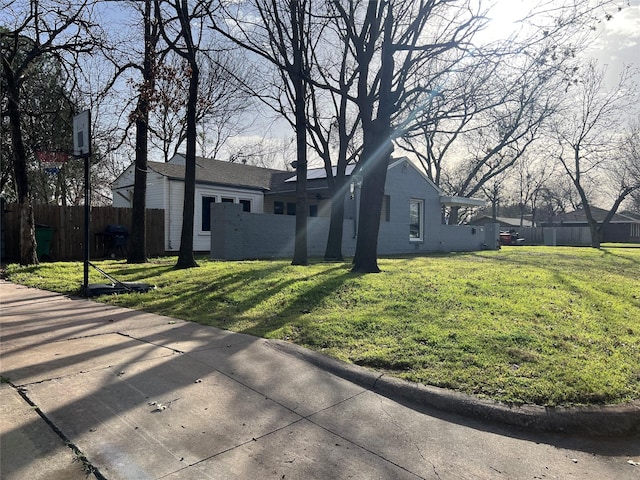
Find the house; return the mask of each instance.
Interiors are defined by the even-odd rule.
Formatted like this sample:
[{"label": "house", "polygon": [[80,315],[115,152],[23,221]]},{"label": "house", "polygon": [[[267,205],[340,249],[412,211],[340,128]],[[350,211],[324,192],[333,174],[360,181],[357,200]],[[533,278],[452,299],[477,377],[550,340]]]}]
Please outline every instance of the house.
[{"label": "house", "polygon": [[[207,159],[198,158],[196,170],[194,250],[211,252],[212,257],[228,259],[286,257],[292,255],[296,207],[296,173]],[[378,241],[378,253],[383,254],[396,254],[426,251],[467,251],[497,247],[498,226],[452,226],[442,224],[443,208],[452,206],[477,207],[486,205],[482,200],[447,196],[405,157],[389,161]],[[148,162],[147,208],[165,208],[165,245],[168,252],[177,251],[179,247],[184,185],[184,156],[178,154],[168,163]],[[308,255],[323,255],[326,243],[331,207],[331,197],[324,168],[309,170],[307,175],[308,229]],[[360,205],[358,176],[351,165],[346,172],[351,179],[345,192],[345,207],[343,235],[343,254],[354,254]],[[114,206],[131,207],[133,192],[133,165],[112,184]]]},{"label": "house", "polygon": [[[214,202],[240,204],[245,212],[262,213],[264,208],[264,193],[271,189],[273,181],[286,172],[241,164],[198,158],[196,168],[195,214],[194,231],[194,251],[210,251],[210,207]],[[165,250],[170,253],[179,251],[181,232],[184,195],[185,156],[177,154],[168,162],[148,162],[147,171],[147,188],[146,207],[165,209]],[[113,207],[131,208],[133,202],[134,164],[132,164],[112,183]]]},{"label": "house", "polygon": [[[634,243],[640,242],[640,221],[632,216],[620,213],[616,213],[608,224],[604,228],[602,242],[609,242]],[[584,209],[578,209],[574,211],[565,213],[554,216],[550,222],[546,222],[541,226],[548,227],[589,227]],[[591,212],[594,219],[601,225],[608,213],[607,210],[596,207],[591,207]]]}]

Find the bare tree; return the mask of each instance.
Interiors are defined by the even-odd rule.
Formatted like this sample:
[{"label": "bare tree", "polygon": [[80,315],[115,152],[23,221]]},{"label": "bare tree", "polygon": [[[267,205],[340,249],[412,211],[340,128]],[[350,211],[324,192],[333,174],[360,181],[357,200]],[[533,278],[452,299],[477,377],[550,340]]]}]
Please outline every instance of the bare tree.
[{"label": "bare tree", "polygon": [[[200,75],[196,121],[198,125],[197,145],[200,155],[207,158],[217,158],[226,142],[252,123],[244,114],[251,105],[251,100],[241,86],[242,80],[247,74],[247,70],[228,52],[220,51],[203,51],[199,59]],[[184,146],[186,139],[186,109],[190,77],[188,73],[187,63],[182,57],[175,55],[166,55],[162,64],[158,65],[156,76],[156,87],[152,101],[151,124],[151,143],[160,149],[166,162]]]},{"label": "bare tree", "polygon": [[[633,81],[633,70],[628,66],[623,69],[617,85],[611,89],[607,89],[604,83],[606,68],[600,68],[595,61],[591,61],[586,66],[579,80],[567,91],[565,110],[557,117],[554,127],[558,148],[556,157],[571,180],[579,196],[591,233],[591,240],[593,248],[600,248],[603,230],[613,217],[622,202],[632,193],[640,188],[640,181],[632,174],[634,167],[633,155],[628,169],[626,163],[621,164],[622,139],[620,134],[638,103],[638,88]],[[602,201],[607,195],[611,195],[612,203],[604,220],[599,224],[593,215],[592,208],[598,200]],[[587,186],[591,182],[598,182],[601,186],[598,192],[600,199],[588,194]],[[609,191],[604,187],[609,182]]]},{"label": "bare tree", "polygon": [[37,264],[33,211],[30,187],[27,172],[27,159],[22,130],[23,125],[20,98],[29,68],[39,59],[44,56],[55,56],[71,70],[81,55],[89,53],[98,45],[102,43],[99,37],[100,30],[92,18],[92,2],[87,0],[79,2],[67,0],[32,0],[28,2],[2,2],[3,13],[8,13],[5,18],[12,19],[13,23],[0,29],[0,59],[2,66],[2,76],[3,92],[6,97],[6,114],[9,120],[13,157],[13,167],[17,198],[20,211],[20,264]]},{"label": "bare tree", "polygon": [[[416,130],[410,131],[399,141],[400,145],[415,154],[429,177],[449,194],[467,196],[490,190],[495,178],[505,175],[544,134],[544,127],[554,113],[562,99],[560,93],[574,78],[577,53],[584,45],[598,5],[592,2],[559,2],[541,1],[520,22],[528,26],[526,35],[514,34],[504,40],[480,45],[459,65],[446,70],[446,76],[433,85],[439,94],[421,114]],[[433,72],[443,71],[442,66],[431,63],[426,66],[424,76],[431,79]],[[449,222],[458,223],[458,208],[454,207],[450,211]]]},{"label": "bare tree", "polygon": [[[640,118],[637,118],[628,128],[623,139],[623,144],[621,150],[622,161],[623,167],[620,171],[620,184],[640,184]],[[640,189],[636,189],[630,193],[631,208],[635,213],[640,213]]]},{"label": "bare tree", "polygon": [[159,36],[158,25],[152,21],[152,0],[144,0],[143,18],[144,32],[144,50],[143,63],[141,71],[143,79],[138,96],[136,107],[132,115],[136,126],[134,182],[132,213],[131,247],[128,253],[128,263],[143,263],[147,261],[146,234],[146,198],[148,153],[149,115],[151,100],[155,86],[155,60]]},{"label": "bare tree", "polygon": [[506,179],[506,175],[499,176],[496,176],[482,186],[482,191],[491,204],[491,215],[493,220],[497,222],[497,218],[499,213],[499,205],[505,201],[506,197],[504,185]]},{"label": "bare tree", "polygon": [[[135,125],[134,150],[134,183],[132,203],[131,246],[128,251],[127,259],[128,263],[143,263],[147,262],[146,218],[147,165],[148,161],[150,124],[149,116],[153,103],[157,73],[163,52],[158,51],[160,37],[159,24],[155,21],[154,4],[151,0],[134,0],[128,5],[141,15],[142,22],[142,49],[131,49],[131,43],[140,41],[139,33],[133,39],[127,39],[125,47],[112,45],[105,58],[115,66],[115,72],[102,91],[97,95],[98,103],[106,98],[114,90],[117,83],[133,71],[140,75],[141,81],[135,81],[130,78],[127,83],[135,92],[135,96],[131,101],[135,103],[127,118],[127,123],[116,145],[107,147],[107,151],[115,151],[126,142],[131,127]],[[126,102],[119,113],[122,114],[132,107]]]},{"label": "bare tree", "polygon": [[[190,9],[187,0],[154,0],[156,19],[163,38],[170,49],[185,60],[189,78],[186,114],[186,146],[183,213],[182,218],[181,240],[178,258],[175,268],[189,268],[198,266],[195,260],[193,248],[194,213],[194,204],[196,172],[197,115],[200,72],[198,54],[200,50],[200,42],[202,38],[203,26],[202,20],[209,13],[212,1],[199,1]],[[165,4],[168,8],[162,9]]]},{"label": "bare tree", "polygon": [[342,248],[345,199],[348,183],[347,168],[350,163],[355,164],[362,148],[359,117],[355,105],[351,100],[357,79],[356,71],[353,67],[353,59],[349,50],[340,48],[345,43],[343,34],[338,28],[332,32],[329,25],[323,38],[323,48],[314,50],[314,63],[313,80],[309,85],[310,92],[308,128],[311,145],[324,162],[327,184],[331,197],[331,210],[330,223],[324,259],[330,261],[343,260]]},{"label": "bare tree", "polygon": [[[280,87],[258,94],[262,101],[284,116],[294,128],[296,139],[297,158],[295,163],[296,173],[296,219],[294,253],[292,265],[304,265],[308,264],[307,245],[307,202],[306,193],[307,171],[307,102],[309,74],[311,67],[310,58],[314,43],[318,41],[319,33],[313,21],[312,0],[248,0],[238,2],[234,2],[219,11],[223,14],[217,18],[212,16],[213,28],[236,45],[244,49],[250,57],[265,61],[277,69],[281,82]],[[288,109],[283,103],[283,96],[288,105]]]},{"label": "bare tree", "polygon": [[377,242],[384,189],[389,158],[394,149],[393,139],[398,137],[414,122],[416,105],[427,105],[434,94],[434,89],[425,85],[419,73],[427,61],[451,55],[453,64],[457,61],[453,52],[462,52],[481,23],[478,12],[474,12],[470,2],[451,3],[447,1],[427,0],[394,0],[385,2],[343,1],[334,0],[330,2],[335,16],[345,34],[345,48],[353,53],[357,78],[356,94],[353,101],[357,104],[363,131],[363,149],[359,167],[362,174],[361,211],[353,270],[357,272],[379,272],[377,261]]}]

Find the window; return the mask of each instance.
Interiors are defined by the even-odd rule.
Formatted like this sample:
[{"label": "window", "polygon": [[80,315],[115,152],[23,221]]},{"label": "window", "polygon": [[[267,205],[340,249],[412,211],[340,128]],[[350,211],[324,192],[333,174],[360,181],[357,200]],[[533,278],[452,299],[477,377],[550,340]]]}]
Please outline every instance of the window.
[{"label": "window", "polygon": [[284,203],[281,201],[275,201],[274,204],[274,214],[284,214]]},{"label": "window", "polygon": [[312,217],[317,217],[318,215],[318,205],[309,205],[309,216]]},{"label": "window", "polygon": [[287,205],[287,215],[296,215],[296,203],[292,203],[288,202]]},{"label": "window", "polygon": [[249,200],[239,200],[239,202],[242,206],[243,212],[251,213],[251,201]]},{"label": "window", "polygon": [[211,204],[216,202],[215,197],[206,197],[202,196],[202,204],[201,231],[210,231]]},{"label": "window", "polygon": [[234,203],[234,199],[232,198],[224,198],[224,196],[221,200],[222,203]]},{"label": "window", "polygon": [[424,228],[423,224],[423,220],[424,200],[410,199],[409,204],[409,241],[423,241],[423,232]]}]

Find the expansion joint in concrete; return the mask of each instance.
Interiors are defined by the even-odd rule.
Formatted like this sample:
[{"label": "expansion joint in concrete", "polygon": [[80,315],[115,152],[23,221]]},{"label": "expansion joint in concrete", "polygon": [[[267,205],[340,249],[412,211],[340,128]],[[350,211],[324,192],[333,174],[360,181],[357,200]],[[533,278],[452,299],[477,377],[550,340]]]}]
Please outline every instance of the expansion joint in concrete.
[{"label": "expansion joint in concrete", "polygon": [[29,397],[25,388],[17,387],[10,382],[7,382],[10,386],[16,390],[21,397],[42,419],[73,453],[76,459],[82,463],[82,466],[87,475],[92,475],[98,480],[107,480],[105,476],[95,467],[81,450],[56,426],[54,422],[45,415],[42,411]]}]

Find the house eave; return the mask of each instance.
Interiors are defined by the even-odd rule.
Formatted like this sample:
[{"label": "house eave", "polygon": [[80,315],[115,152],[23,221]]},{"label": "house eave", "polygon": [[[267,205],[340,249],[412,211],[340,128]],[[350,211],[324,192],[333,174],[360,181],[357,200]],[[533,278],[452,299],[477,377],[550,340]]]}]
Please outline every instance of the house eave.
[{"label": "house eave", "polygon": [[[239,184],[235,184],[220,182],[213,182],[196,179],[196,185],[202,185],[219,187],[230,188],[234,188],[253,191],[266,192],[270,191],[270,187],[260,186],[250,186]],[[184,178],[175,176],[160,174],[169,180],[184,183]]]},{"label": "house eave", "polygon": [[465,197],[455,196],[440,196],[440,204],[449,207],[481,207],[485,206],[486,202],[481,199]]}]

